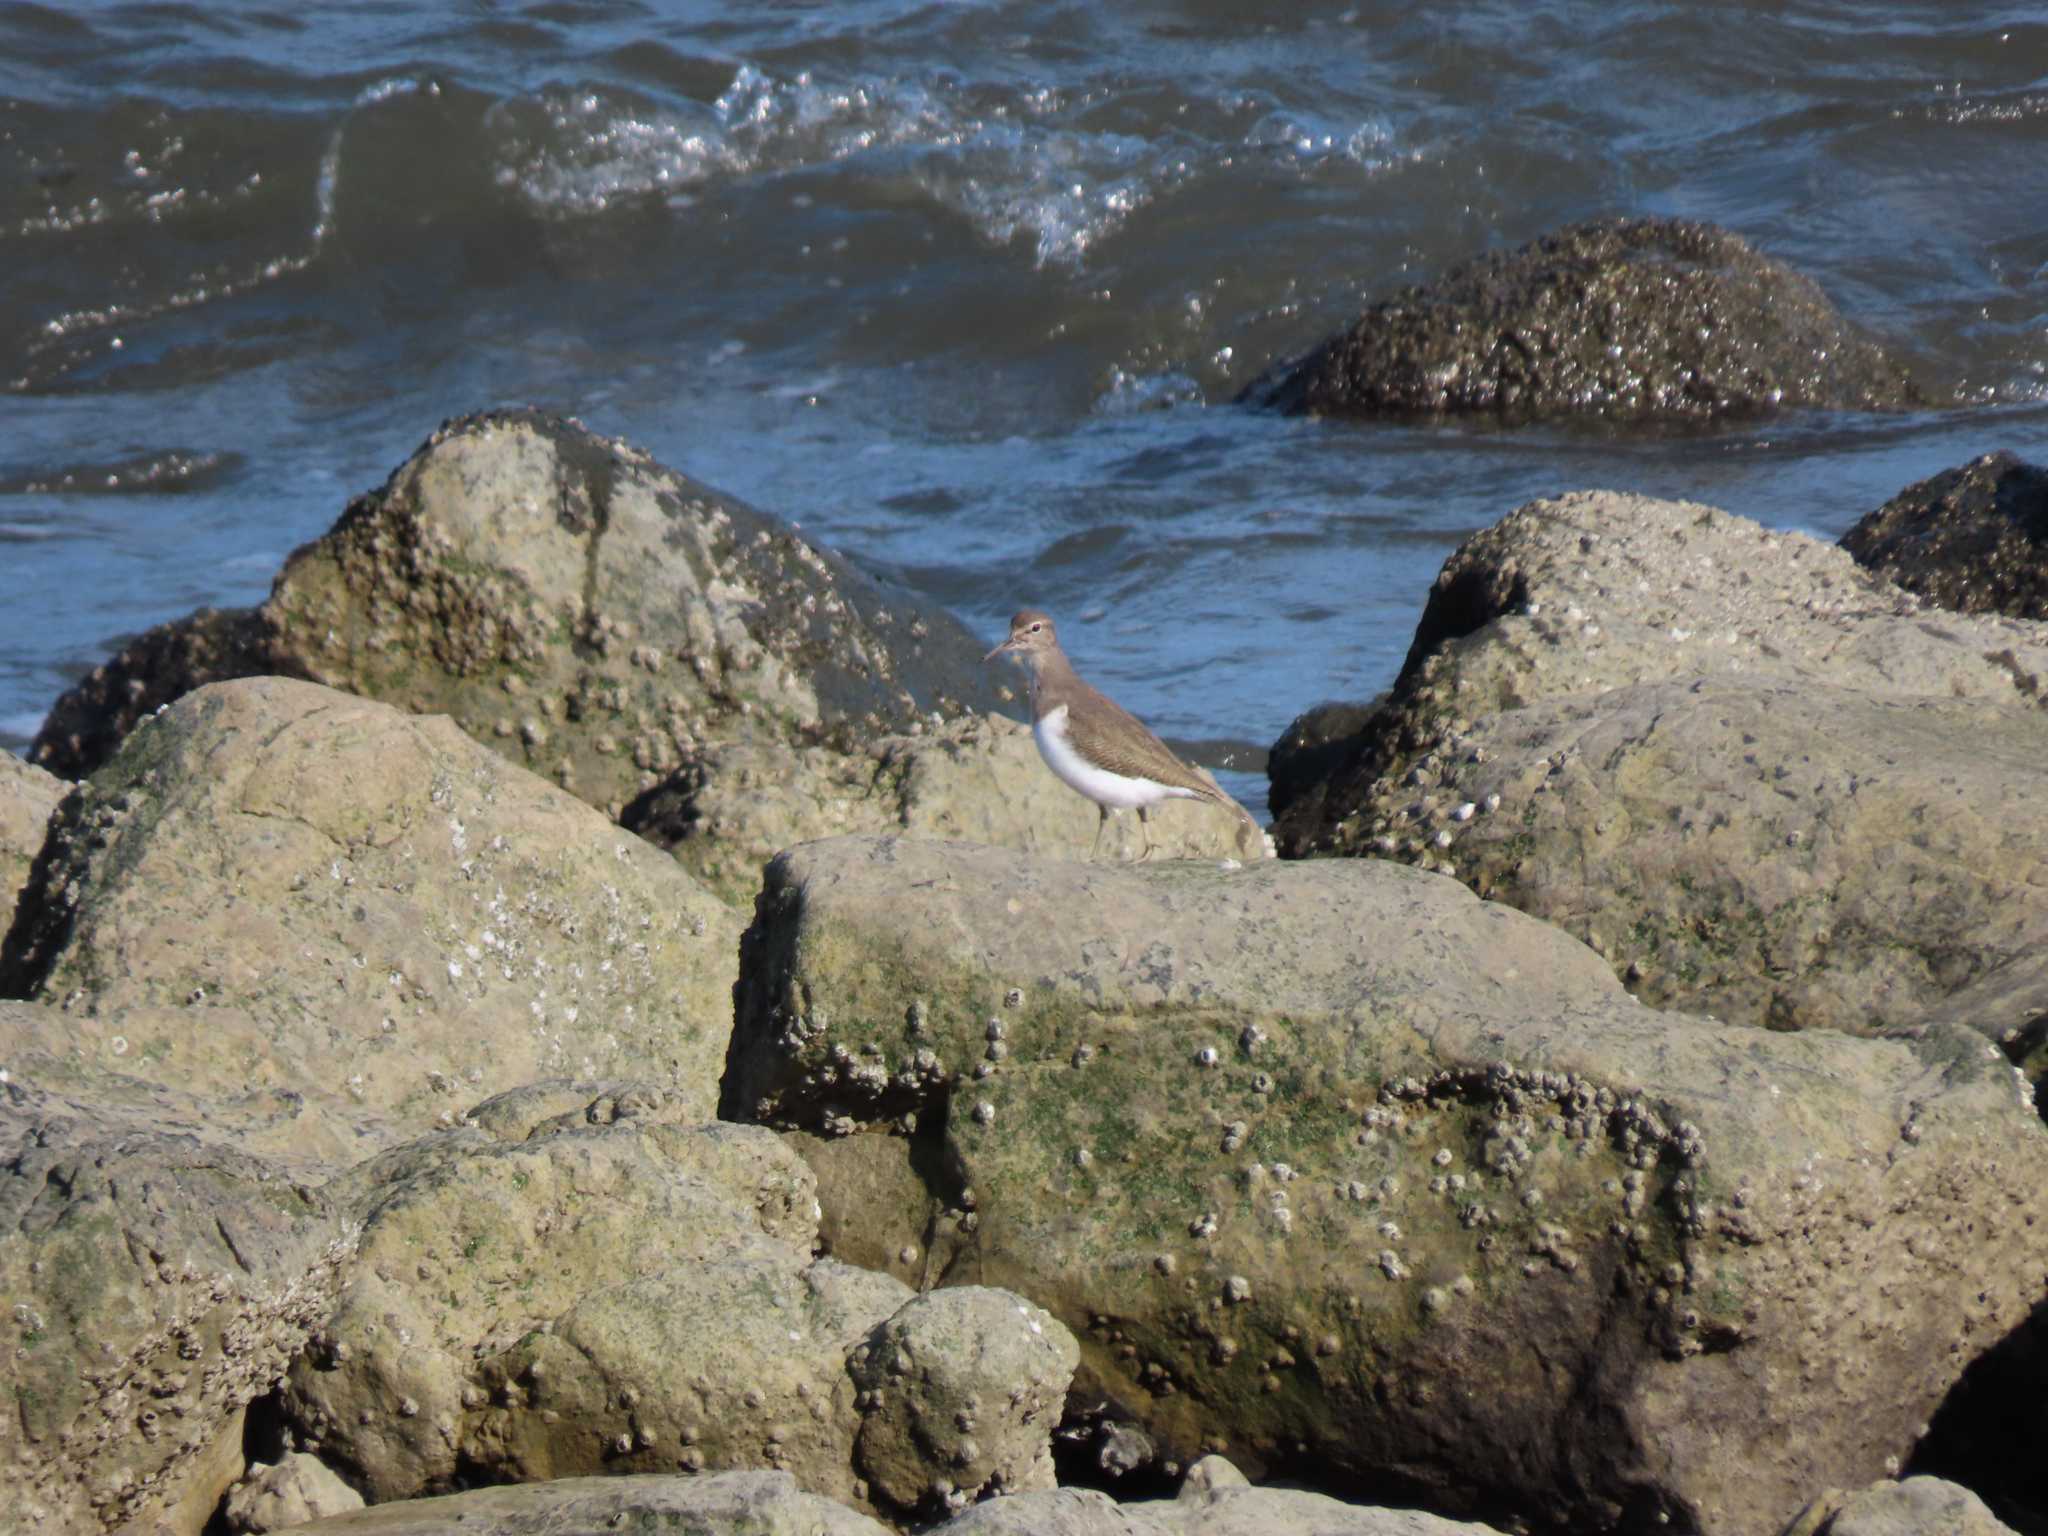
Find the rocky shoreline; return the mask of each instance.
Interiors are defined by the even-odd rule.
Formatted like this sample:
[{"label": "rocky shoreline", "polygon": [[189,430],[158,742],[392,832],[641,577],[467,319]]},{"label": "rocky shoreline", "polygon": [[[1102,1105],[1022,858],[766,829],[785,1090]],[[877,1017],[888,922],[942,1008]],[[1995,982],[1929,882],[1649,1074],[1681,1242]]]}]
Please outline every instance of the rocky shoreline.
[{"label": "rocky shoreline", "polygon": [[1288,858],[1240,863],[1229,822],[1182,801],[1158,813],[1154,861],[1086,863],[1095,810],[1046,774],[964,628],[746,508],[570,421],[511,411],[454,421],[287,565],[262,608],[198,615],[142,637],[55,708],[30,765],[0,757],[0,1292],[11,1311],[0,1531],[750,1530],[1003,1532],[1922,1531],[2040,1529],[2048,1488],[2026,1451],[2048,1427],[2048,1139],[2034,1090],[2048,1063],[2048,899],[2041,896],[2048,631],[2030,610],[2025,467],[1989,459],[1901,496],[1862,542],[1889,570],[1991,551],[2012,612],[1935,606],[1981,581],[1866,571],[1848,552],[1700,506],[1589,492],[1519,509],[1447,561],[1391,695],[1306,716],[1275,749],[1276,838]]}]

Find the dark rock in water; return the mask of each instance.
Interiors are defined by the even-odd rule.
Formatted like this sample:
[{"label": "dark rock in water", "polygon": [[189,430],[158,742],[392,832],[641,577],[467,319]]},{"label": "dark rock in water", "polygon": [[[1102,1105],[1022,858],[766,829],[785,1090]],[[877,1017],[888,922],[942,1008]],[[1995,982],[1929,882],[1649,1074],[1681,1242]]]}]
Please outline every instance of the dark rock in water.
[{"label": "dark rock in water", "polygon": [[295,552],[259,610],[201,614],[151,632],[57,704],[30,757],[51,772],[75,779],[96,770],[140,716],[206,682],[265,673],[300,677],[421,712],[446,712],[475,737],[614,814],[709,742],[741,736],[798,744],[853,729],[864,739],[999,702],[978,645],[955,620],[808,543],[782,523],[563,418],[523,409],[485,413],[447,423],[380,488],[355,500],[330,532]]},{"label": "dark rock in water", "polygon": [[1384,696],[1369,703],[1329,702],[1315,706],[1295,719],[1274,743],[1268,756],[1269,806],[1276,818],[1327,781],[1337,768],[1358,754],[1363,732],[1384,702]]},{"label": "dark rock in water", "polygon": [[1609,219],[1574,225],[1510,252],[1487,254],[1452,271],[1437,283],[1410,287],[1370,308],[1355,325],[1250,387],[1244,398],[1295,413],[1406,417],[1487,414],[1515,422],[1578,414],[1633,420],[1703,421],[1763,414],[1781,408],[1896,409],[1924,403],[1906,368],[1848,324],[1813,281],[1760,254],[1737,235],[1709,224],[1667,219]]},{"label": "dark rock in water", "polygon": [[82,779],[107,761],[137,722],[196,688],[213,681],[263,674],[305,675],[274,643],[260,610],[203,608],[185,618],[154,627],[134,639],[55,702],[29,750],[28,759],[61,778]]},{"label": "dark rock in water", "polygon": [[1908,487],[1883,506],[1867,515],[1839,541],[1858,562],[1941,607],[1960,612],[1994,612],[2027,619],[2048,618],[2048,470],[2023,462],[2010,452],[1988,454]]}]

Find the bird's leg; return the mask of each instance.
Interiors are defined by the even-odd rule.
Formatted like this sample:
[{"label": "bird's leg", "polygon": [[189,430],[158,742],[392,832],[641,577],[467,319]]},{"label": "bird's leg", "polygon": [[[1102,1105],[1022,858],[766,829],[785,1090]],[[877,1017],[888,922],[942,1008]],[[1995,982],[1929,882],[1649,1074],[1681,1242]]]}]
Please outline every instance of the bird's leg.
[{"label": "bird's leg", "polygon": [[1108,823],[1110,813],[1108,807],[1098,803],[1098,829],[1094,842],[1091,846],[1090,860],[1092,861],[1097,857],[1101,840]]},{"label": "bird's leg", "polygon": [[1148,859],[1155,850],[1151,838],[1149,826],[1149,812],[1147,807],[1140,805],[1137,810],[1143,842],[1142,850],[1139,856],[1140,861]]}]

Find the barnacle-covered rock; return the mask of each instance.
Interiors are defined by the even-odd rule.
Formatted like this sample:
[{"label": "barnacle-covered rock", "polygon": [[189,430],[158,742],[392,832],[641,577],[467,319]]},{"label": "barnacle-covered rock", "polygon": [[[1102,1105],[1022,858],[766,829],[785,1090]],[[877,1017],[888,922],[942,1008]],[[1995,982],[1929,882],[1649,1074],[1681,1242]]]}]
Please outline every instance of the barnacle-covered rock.
[{"label": "barnacle-covered rock", "polygon": [[1907,368],[1842,317],[1816,284],[1725,229],[1688,219],[1599,219],[1566,227],[1514,250],[1489,253],[1370,307],[1352,326],[1249,388],[1247,398],[1292,411],[1375,417],[1482,414],[1513,423],[1570,415],[1626,421],[1692,421],[1752,417],[1786,409],[1899,409],[1924,403]]},{"label": "barnacle-covered rock", "polygon": [[[811,1253],[819,1219],[813,1175],[773,1134],[753,1126],[682,1123],[659,1112],[616,1114],[619,1102],[649,1098],[644,1088],[614,1084],[578,1111],[537,1119],[523,1136],[505,1134],[553,1095],[507,1094],[474,1117],[494,1130],[455,1130],[387,1153],[332,1185],[336,1198],[365,1221],[361,1252],[311,1347],[292,1367],[283,1410],[300,1437],[380,1502],[446,1490],[467,1479],[536,1481],[601,1473],[768,1468],[791,1472],[805,1490],[869,1508],[915,1507],[933,1480],[1020,1482],[1045,1463],[1066,1379],[1045,1364],[1075,1347],[1058,1324],[1006,1294],[991,1291],[981,1334],[952,1336],[920,1321],[935,1312],[898,1280]],[[932,1403],[987,1402],[988,1464],[958,1464],[956,1439],[912,1447],[891,1466],[916,1493],[869,1482],[856,1451],[866,1421],[850,1358],[879,1335],[911,1341]]]},{"label": "barnacle-covered rock", "polygon": [[1996,614],[2036,620],[2048,619],[2048,469],[2022,461],[2010,452],[1989,453],[1905,488],[1884,505],[1863,517],[1839,542],[1860,564],[1948,611]]},{"label": "barnacle-covered rock", "polygon": [[[1912,1444],[1979,1344],[2017,1325],[2048,1290],[2048,1230],[2029,1220],[2048,1136],[2010,1065],[1978,1034],[1936,1024],[1911,1041],[1783,1034],[1657,1013],[1629,997],[1599,957],[1564,934],[1443,879],[1381,861],[1090,867],[964,845],[850,837],[806,845],[776,859],[747,937],[722,1112],[805,1133],[798,1148],[862,1146],[816,1162],[835,1231],[882,1254],[920,1245],[925,1279],[1006,1286],[1053,1311],[1081,1341],[1075,1398],[1142,1427],[1168,1461],[1221,1449],[1252,1471],[1357,1482],[1398,1475],[1452,1512],[1510,1506],[1559,1528],[1753,1531],[1783,1523],[1817,1484],[1873,1478]],[[893,1153],[927,1189],[920,1209],[873,1169]]]},{"label": "barnacle-covered rock", "polygon": [[[2048,850],[2048,625],[2003,617],[1926,612],[1917,598],[1859,568],[1844,550],[1702,506],[1585,492],[1526,506],[1464,543],[1439,574],[1394,694],[1334,773],[1289,804],[1275,828],[1284,852],[1392,857],[1455,875],[1480,893],[1557,923],[1598,950],[1646,1003],[1782,1028],[1825,1027],[1872,1033],[1960,1016],[1997,1041],[2048,1012],[2048,905],[2035,876]],[[1954,1008],[1964,991],[1997,1007]]]},{"label": "barnacle-covered rock", "polygon": [[287,1090],[339,1117],[424,1129],[486,1093],[543,1076],[616,1074],[653,1077],[706,1115],[728,1038],[736,915],[668,859],[565,793],[477,745],[450,723],[305,683],[265,677],[210,686],[187,696],[133,733],[114,762],[63,804],[0,967],[0,990],[62,1006],[75,1021],[71,1052],[186,1092]]},{"label": "barnacle-covered rock", "polygon": [[988,1495],[1056,1486],[1048,1430],[1059,1422],[1079,1353],[1072,1335],[1043,1310],[1001,1290],[965,1285],[915,1297],[872,1333],[850,1358],[850,1374],[864,1400],[855,1458],[873,1493],[897,1509],[939,1513]]},{"label": "barnacle-covered rock", "polygon": [[245,1406],[269,1392],[327,1306],[348,1248],[346,1226],[321,1194],[230,1145],[159,1125],[147,1105],[102,1105],[43,1088],[12,1056],[0,1057],[0,1289],[6,1308],[0,1363],[0,1484],[0,1533],[92,1533],[124,1527],[197,1533],[243,1464],[239,1452]]}]

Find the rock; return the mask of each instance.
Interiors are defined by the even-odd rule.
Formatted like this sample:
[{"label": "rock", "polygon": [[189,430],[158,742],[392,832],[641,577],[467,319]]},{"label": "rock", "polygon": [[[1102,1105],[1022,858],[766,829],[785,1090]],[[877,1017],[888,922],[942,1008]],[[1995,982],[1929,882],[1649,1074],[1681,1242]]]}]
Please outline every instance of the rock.
[{"label": "rock", "polygon": [[32,863],[44,844],[49,819],[70,786],[8,752],[0,751],[0,938],[4,938],[13,918],[16,901],[29,879]]},{"label": "rock", "polygon": [[[586,1297],[646,1275],[721,1259],[756,1257],[790,1270],[801,1267],[814,1225],[815,1187],[803,1164],[766,1133],[737,1126],[718,1130],[745,1143],[746,1159],[715,1159],[701,1170],[688,1157],[710,1140],[669,1125],[643,1131],[631,1124],[503,1143],[470,1129],[450,1132],[385,1153],[337,1183],[334,1194],[365,1222],[360,1254],[311,1352],[294,1364],[286,1397],[287,1416],[377,1502],[450,1487],[464,1457],[490,1454],[472,1445],[492,1408],[479,1391],[477,1369],[543,1326],[551,1329]],[[574,1421],[563,1430],[595,1443],[602,1427]]]},{"label": "rock", "polygon": [[314,1456],[292,1452],[273,1466],[252,1463],[246,1480],[228,1496],[223,1510],[227,1526],[232,1532],[263,1533],[288,1529],[325,1517],[364,1508],[364,1499]]},{"label": "rock", "polygon": [[981,1504],[931,1531],[930,1536],[1497,1536],[1490,1526],[1448,1520],[1428,1513],[1347,1504],[1320,1494],[1290,1489],[1254,1488],[1240,1484],[1177,1499],[1118,1504],[1105,1493],[1071,1489],[1025,1494]]},{"label": "rock", "polygon": [[[191,1137],[255,1157],[278,1174],[304,1184],[321,1185],[338,1169],[402,1137],[390,1117],[350,1112],[339,1096],[305,1092],[282,1081],[257,1086],[228,1082],[212,1088],[201,1082],[174,1088],[154,1079],[163,1054],[145,1052],[145,1043],[179,1038],[190,1031],[190,1014],[161,1006],[117,1009],[89,1019],[49,1003],[0,1001],[0,1082],[24,1083],[87,1114],[111,1113],[158,1133]],[[269,1041],[268,1031],[246,1012],[221,1008],[207,1016],[207,1047],[225,1056],[238,1048],[257,1060]]]},{"label": "rock", "polygon": [[2048,619],[2048,470],[2021,461],[2009,451],[1986,455],[1912,485],[1857,523],[1840,542],[1860,564],[1946,610],[1970,613],[1991,613],[2036,620]]},{"label": "rock", "polygon": [[80,1102],[46,1090],[9,1067],[0,1077],[0,1293],[10,1309],[8,1347],[0,1356],[0,1399],[9,1404],[0,1450],[8,1487],[0,1525],[5,1532],[96,1532],[122,1526],[197,1536],[228,1483],[241,1472],[242,1409],[271,1389],[327,1304],[345,1248],[343,1228],[322,1196],[237,1150],[157,1129],[148,1115]]},{"label": "rock", "polygon": [[748,1471],[702,1476],[644,1474],[570,1478],[542,1483],[480,1488],[457,1494],[385,1504],[304,1526],[303,1536],[502,1536],[610,1536],[614,1531],[651,1529],[764,1536],[891,1536],[889,1528],[827,1499],[802,1491],[786,1472]]},{"label": "rock", "polygon": [[1786,1528],[1785,1536],[2014,1536],[2010,1528],[1998,1520],[1978,1497],[1968,1489],[1933,1477],[1910,1477],[1898,1482],[1882,1481],[1852,1496],[1833,1495],[1810,1508]]},{"label": "rock", "polygon": [[742,739],[799,748],[834,732],[866,741],[924,718],[996,702],[976,644],[954,620],[800,539],[787,526],[565,419],[527,410],[484,413],[447,423],[378,490],[355,500],[330,532],[292,555],[266,603],[252,614],[205,614],[153,633],[57,706],[31,752],[35,762],[77,778],[95,770],[140,714],[203,683],[264,672],[302,677],[419,713],[447,713],[475,738],[612,814],[712,743]]},{"label": "rock", "polygon": [[1250,1486],[1248,1480],[1227,1458],[1212,1454],[1201,1458],[1188,1469],[1177,1498],[1182,1501],[1203,1499],[1208,1495],[1225,1489]]},{"label": "rock", "polygon": [[[1042,1310],[1001,1290],[970,1285],[915,1297],[879,1327],[850,1360],[851,1375],[866,1401],[854,1455],[872,1493],[896,1509],[937,1511],[960,1507],[985,1495],[1056,1487],[1049,1437],[1060,1418],[1079,1355],[1071,1334]],[[991,1382],[1006,1390],[991,1394]]]},{"label": "rock", "polygon": [[418,1129],[451,1118],[468,1098],[554,1073],[652,1077],[707,1116],[728,1037],[736,916],[668,860],[575,800],[478,746],[442,718],[423,718],[308,684],[267,677],[201,688],[137,730],[111,765],[63,805],[52,832],[52,858],[29,890],[0,968],[0,991],[60,1003],[73,1020],[76,1049],[183,1092],[289,1090],[327,1114]]},{"label": "rock", "polygon": [[225,679],[268,674],[304,675],[274,642],[258,611],[201,609],[183,619],[156,626],[123,646],[118,653],[54,703],[29,750],[30,759],[64,778],[83,779],[108,761],[136,724],[195,688]]},{"label": "rock", "polygon": [[[1597,956],[1551,929],[1444,880],[1375,860],[1217,868],[1080,866],[960,845],[862,837],[805,845],[776,859],[746,938],[723,1113],[900,1148],[947,1210],[945,1279],[1006,1286],[1045,1306],[1081,1339],[1075,1398],[1138,1424],[1173,1461],[1223,1448],[1255,1477],[1276,1466],[1353,1484],[1396,1475],[1447,1510],[1516,1507],[1535,1523],[1595,1530],[1670,1524],[1711,1533],[1777,1528],[1819,1482],[1868,1480],[1905,1451],[1979,1343],[2014,1327],[2048,1290],[2048,1229],[2029,1221],[2048,1137],[2004,1061],[1977,1036],[1935,1025],[1911,1041],[1780,1034],[1658,1014],[1629,998]],[[884,1134],[914,1113],[916,1137]]]},{"label": "rock", "polygon": [[1843,551],[1699,506],[1597,492],[1530,504],[1464,544],[1440,574],[1392,700],[1356,756],[1276,828],[1283,851],[1392,855],[1455,874],[1480,892],[1557,923],[1604,955],[1644,1001],[1751,1023],[1870,1031],[1919,1026],[1970,987],[2003,988],[2000,1012],[1975,1019],[1995,1039],[2048,1011],[2048,985],[2018,984],[2048,939],[2048,904],[2031,894],[2048,842],[2048,720],[2035,679],[2048,675],[2048,629],[2017,620],[1922,613],[1916,599],[1858,569]]},{"label": "rock", "polygon": [[1294,719],[1273,745],[1268,756],[1269,806],[1276,817],[1291,810],[1306,796],[1318,793],[1333,772],[1358,753],[1370,725],[1386,702],[1384,696],[1369,703],[1328,702],[1315,706]]},{"label": "rock", "polygon": [[1763,415],[1782,409],[1899,409],[1924,403],[1907,369],[1844,321],[1816,284],[1715,225],[1673,219],[1606,219],[1573,225],[1510,252],[1489,252],[1431,284],[1410,287],[1370,308],[1351,328],[1250,387],[1245,398],[1292,412],[1403,417],[1482,413],[1516,423],[1567,415],[1637,420],[1706,420]]},{"label": "rock", "polygon": [[[498,1140],[478,1130],[451,1131],[381,1156],[335,1185],[337,1197],[364,1221],[362,1251],[312,1349],[293,1366],[283,1410],[299,1434],[380,1503],[443,1490],[460,1478],[528,1482],[598,1473],[767,1467],[792,1473],[808,1491],[886,1508],[903,1488],[914,1506],[941,1475],[970,1495],[989,1483],[1029,1486],[1042,1472],[1076,1346],[1057,1323],[1002,1292],[977,1292],[974,1336],[946,1327],[965,1304],[920,1302],[897,1280],[810,1255],[818,1213],[813,1178],[800,1159],[760,1128],[627,1116],[598,1125],[587,1112],[537,1124],[524,1140]],[[880,1340],[915,1367],[862,1405],[851,1359]],[[911,1404],[944,1411],[956,1430],[926,1444],[898,1432]],[[961,1463],[961,1412],[971,1413],[982,1450]],[[508,1124],[504,1100],[478,1117]],[[863,1460],[887,1472],[870,1488]]]},{"label": "rock", "polygon": [[[854,755],[821,747],[797,751],[745,742],[709,748],[692,765],[626,809],[621,824],[671,852],[705,882],[735,900],[752,900],[763,864],[784,846],[850,832],[902,831],[912,836],[982,842],[1077,858],[1088,857],[1098,833],[1095,805],[1062,784],[1040,760],[1028,728],[1000,716],[973,716],[932,727],[916,736],[889,736]],[[1235,817],[1197,801],[1167,801],[1151,813],[1155,858],[1265,857],[1266,849],[1241,849]],[[1141,832],[1132,818],[1118,817],[1105,840],[1104,857],[1136,858]]]}]

